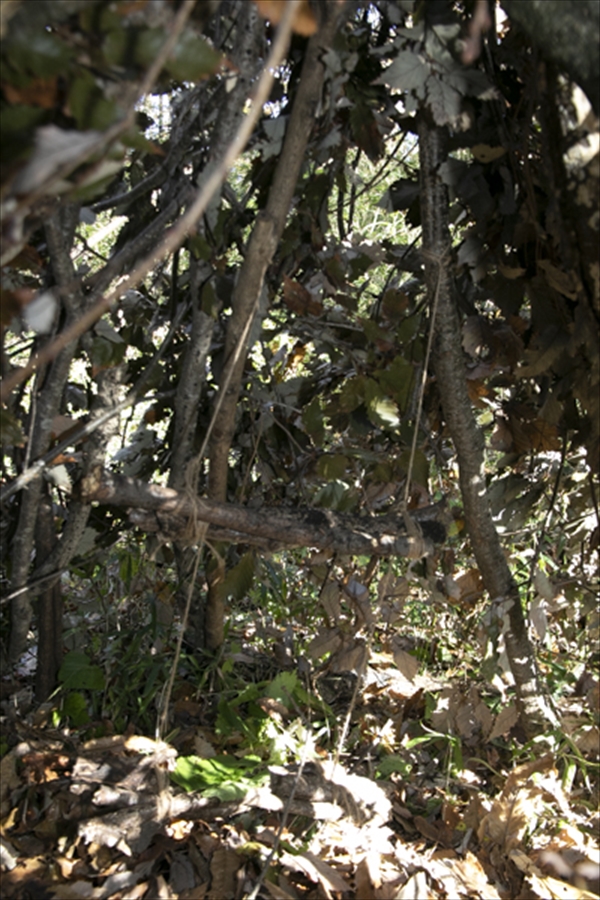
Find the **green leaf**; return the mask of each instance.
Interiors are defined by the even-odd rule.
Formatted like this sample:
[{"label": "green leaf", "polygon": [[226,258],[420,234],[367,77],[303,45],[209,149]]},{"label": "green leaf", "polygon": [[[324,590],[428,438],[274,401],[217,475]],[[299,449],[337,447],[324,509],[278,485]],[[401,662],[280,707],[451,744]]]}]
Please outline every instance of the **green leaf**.
[{"label": "green leaf", "polygon": [[129,32],[121,26],[110,30],[103,41],[102,50],[103,55],[106,62],[109,66],[121,66],[126,60],[129,41]]},{"label": "green leaf", "polygon": [[58,674],[58,679],[64,688],[70,688],[84,690],[104,690],[105,684],[105,679],[103,671],[99,666],[91,665],[89,658],[86,654],[80,651],[70,651],[64,659]]},{"label": "green leaf", "polygon": [[353,137],[359,148],[363,150],[372,162],[376,162],[384,153],[384,143],[373,112],[365,102],[355,102],[351,109],[349,118]]},{"label": "green leaf", "polygon": [[413,764],[407,760],[397,755],[391,755],[383,758],[378,764],[376,770],[377,777],[382,778],[387,778],[394,773],[399,773],[405,777],[409,777],[413,768]]},{"label": "green leaf", "polygon": [[[84,204],[89,203],[100,195],[114,179],[114,174],[122,168],[122,163],[111,162],[105,159],[100,163],[98,168],[91,166],[88,171],[88,177],[80,183],[78,187],[70,192],[70,199],[77,200]],[[104,175],[103,172],[109,172]]]},{"label": "green leaf", "polygon": [[203,38],[197,36],[190,32],[184,32],[177,44],[171,58],[167,61],[166,70],[175,78],[182,81],[193,81],[200,80],[216,72],[221,64],[222,56]]},{"label": "green leaf", "polygon": [[369,417],[375,426],[384,428],[395,429],[399,426],[400,422],[399,410],[397,405],[394,401],[387,397],[376,397],[369,401],[367,408],[368,408]]},{"label": "green leaf", "polygon": [[445,82],[443,77],[439,77],[432,75],[427,81],[427,100],[436,124],[443,126],[457,120],[461,111],[462,99],[460,93],[451,86]]},{"label": "green leaf", "polygon": [[303,424],[307,432],[318,446],[322,445],[325,435],[325,428],[324,417],[320,399],[316,396],[304,409],[302,415]]},{"label": "green leaf", "polygon": [[119,15],[114,8],[116,4],[106,4],[101,0],[100,4],[95,0],[91,0],[91,2],[84,3],[79,13],[79,23],[83,32],[92,32],[95,36],[99,33],[105,33],[110,30],[119,29],[123,30],[123,22],[122,15]]},{"label": "green leaf", "polygon": [[414,337],[418,330],[420,319],[418,316],[409,316],[400,324],[396,332],[396,336],[399,344],[404,344],[410,342]]},{"label": "green leaf", "polygon": [[150,66],[158,55],[167,38],[164,30],[160,28],[148,28],[137,34],[134,45],[133,59],[137,65],[144,68]]},{"label": "green leaf", "polygon": [[[325,172],[318,172],[306,181],[305,192],[306,201],[309,207],[316,216],[318,215],[323,203],[323,197],[328,195],[329,189],[329,174]],[[274,122],[280,121],[275,119]]]},{"label": "green leaf", "polygon": [[325,263],[324,270],[329,280],[337,287],[342,289],[346,286],[345,271],[344,266],[341,259],[337,255],[329,258]]},{"label": "green leaf", "polygon": [[[165,64],[165,69],[174,79],[191,82],[203,79],[217,71],[221,62],[222,57],[206,40],[188,31],[182,35],[170,57]],[[135,43],[134,59],[137,64],[143,67],[149,66],[154,60],[160,51],[165,41],[166,36],[164,30],[159,28],[144,30],[138,37]]]},{"label": "green leaf", "polygon": [[357,495],[355,489],[348,486],[345,482],[339,480],[335,480],[327,483],[324,487],[317,491],[314,497],[314,505],[341,511],[348,511],[354,508],[357,503]]},{"label": "green leaf", "polygon": [[102,93],[91,73],[85,70],[81,70],[76,78],[72,82],[68,94],[69,107],[80,129],[90,129],[103,130],[115,121],[117,114],[117,108],[115,102],[107,99]]},{"label": "green leaf", "polygon": [[397,403],[403,413],[406,409],[410,398],[414,374],[414,370],[412,364],[398,354],[393,360],[388,369],[377,373],[378,380],[384,389]]},{"label": "green leaf", "polygon": [[110,324],[106,319],[101,319],[95,324],[94,329],[96,335],[100,336],[115,344],[124,344],[123,340],[119,334]]},{"label": "green leaf", "polygon": [[55,35],[44,30],[22,28],[16,29],[10,40],[6,42],[6,55],[11,66],[16,70],[21,72],[26,71],[34,75],[45,78],[65,73],[72,55],[71,49]]},{"label": "green leaf", "polygon": [[[199,234],[193,234],[188,237],[187,244],[194,257],[208,262],[212,256],[212,249],[209,244],[203,236]],[[213,287],[212,292],[212,297],[210,307],[210,311],[216,303],[216,299]],[[209,314],[213,314],[208,310],[204,309],[204,291],[210,283],[209,281],[204,287],[202,295],[203,301],[203,310]]]},{"label": "green leaf", "polygon": [[119,575],[125,586],[128,591],[130,590],[132,580],[139,568],[139,560],[130,552],[125,552],[121,560],[119,568]]},{"label": "green leaf", "polygon": [[408,295],[404,292],[397,289],[388,289],[384,294],[382,300],[382,312],[384,316],[392,322],[400,320],[405,313],[410,303]]},{"label": "green leaf", "polygon": [[234,698],[230,698],[228,702],[230,707],[237,707],[242,704],[254,701],[262,694],[261,688],[255,683],[249,683]]},{"label": "green leaf", "polygon": [[242,779],[238,782],[224,781],[213,787],[208,787],[203,790],[203,795],[208,798],[215,798],[225,802],[230,802],[243,799],[251,786]]},{"label": "green leaf", "polygon": [[380,341],[388,342],[393,339],[393,334],[391,334],[389,330],[382,327],[372,320],[366,318],[361,320],[361,324],[364,332],[368,340],[373,343]]},{"label": "green leaf", "polygon": [[[47,111],[39,108],[21,104],[14,104],[12,105],[3,105],[2,112],[2,129],[4,141],[9,133],[27,131],[34,128],[38,124],[46,117]],[[27,149],[22,146],[22,150]]]},{"label": "green leaf", "polygon": [[[428,487],[429,469],[429,463],[424,453],[420,450],[416,450],[414,458],[411,476],[412,480],[426,488]],[[407,449],[400,455],[400,464],[407,469],[411,452]]]},{"label": "green leaf", "polygon": [[87,706],[87,702],[84,696],[78,692],[70,692],[65,698],[63,704],[62,713],[69,718],[72,725],[76,727],[82,727],[90,722],[90,717]]},{"label": "green leaf", "polygon": [[239,760],[232,757],[220,756],[207,759],[196,756],[188,757],[179,757],[175,768],[171,775],[172,780],[187,791],[199,791],[206,797],[216,797],[223,801],[242,799],[251,787],[259,786],[268,780],[268,772],[256,772],[257,757]]},{"label": "green leaf", "polygon": [[349,462],[346,456],[339,454],[333,455],[325,455],[320,458],[317,465],[317,471],[320,476],[331,480],[340,479],[345,475]]},{"label": "green leaf", "polygon": [[201,791],[210,783],[214,782],[214,776],[215,769],[214,765],[206,765],[211,761],[195,756],[189,756],[187,757],[179,757],[174,770],[171,774],[171,779],[187,791]]},{"label": "green leaf", "polygon": [[351,412],[359,406],[364,401],[364,378],[360,376],[348,379],[343,385],[339,393],[336,397],[337,403],[336,411]]},{"label": "green leaf", "polygon": [[[461,65],[448,72],[446,76],[449,83],[453,85],[461,94],[466,95],[476,96],[484,100],[488,100],[497,98],[498,94],[496,89],[483,71],[471,68],[467,68]],[[504,152],[504,148],[498,148],[502,151],[500,155]]]},{"label": "green leaf", "polygon": [[348,281],[352,283],[357,280],[371,268],[372,268],[374,263],[372,257],[365,253],[361,253],[348,260]]},{"label": "green leaf", "polygon": [[415,51],[406,50],[400,52],[388,68],[375,80],[374,84],[384,84],[403,91],[419,90],[423,91],[426,80],[430,72],[430,68]]},{"label": "green leaf", "polygon": [[157,144],[147,138],[137,129],[133,128],[124,133],[121,137],[121,141],[124,146],[147,153],[154,155],[160,155],[162,152]]},{"label": "green leaf", "polygon": [[16,419],[14,415],[4,408],[0,408],[0,442],[1,446],[24,446],[26,440],[20,421]]},{"label": "green leaf", "polygon": [[236,565],[227,572],[224,581],[224,595],[233,597],[234,599],[239,600],[243,598],[252,586],[256,567],[254,554],[249,550]]},{"label": "green leaf", "polygon": [[266,695],[270,698],[277,700],[288,707],[291,699],[293,697],[299,682],[298,677],[295,672],[280,672],[267,688]]},{"label": "green leaf", "polygon": [[219,710],[216,723],[216,733],[226,736],[237,733],[249,736],[251,733],[246,723],[238,714],[232,706],[226,702],[219,703]]},{"label": "green leaf", "polygon": [[95,372],[120,364],[122,362],[127,346],[124,342],[118,343],[109,338],[102,336],[98,336],[93,339],[89,352],[89,357]]},{"label": "green leaf", "polygon": [[446,735],[436,732],[431,731],[427,734],[418,736],[414,738],[407,740],[404,746],[407,751],[419,745],[428,743],[437,738],[447,739]]}]

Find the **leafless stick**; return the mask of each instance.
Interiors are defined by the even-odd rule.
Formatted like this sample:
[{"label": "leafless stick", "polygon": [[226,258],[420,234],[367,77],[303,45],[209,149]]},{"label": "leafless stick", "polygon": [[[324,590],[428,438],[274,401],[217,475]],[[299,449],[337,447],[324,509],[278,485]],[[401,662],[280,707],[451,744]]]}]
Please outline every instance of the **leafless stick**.
[{"label": "leafless stick", "polygon": [[38,368],[51,360],[68,344],[82,335],[128,290],[135,288],[144,277],[156,267],[157,263],[179,247],[207,207],[214,193],[224,180],[248,141],[264,104],[268,98],[276,69],[286,52],[293,17],[301,0],[289,0],[268,59],[258,84],[249,114],[245,117],[222,159],[199,191],[192,205],[167,233],[158,247],[146,256],[120,284],[103,297],[80,318],[37,354],[23,367],[15,370],[5,379],[0,389],[0,400],[6,400],[12,390]]}]

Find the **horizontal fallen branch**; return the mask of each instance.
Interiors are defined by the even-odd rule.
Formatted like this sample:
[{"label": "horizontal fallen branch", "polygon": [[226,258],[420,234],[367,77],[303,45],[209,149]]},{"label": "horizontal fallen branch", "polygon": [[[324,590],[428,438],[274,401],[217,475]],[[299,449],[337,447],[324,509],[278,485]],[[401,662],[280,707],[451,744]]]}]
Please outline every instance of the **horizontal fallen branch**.
[{"label": "horizontal fallen branch", "polygon": [[444,512],[440,504],[412,511],[410,515],[422,534],[409,535],[401,516],[353,516],[323,509],[274,507],[253,509],[237,505],[210,502],[202,498],[103,470],[98,470],[79,482],[80,500],[129,509],[130,520],[147,532],[160,532],[165,539],[194,541],[194,524],[209,526],[208,539],[251,544],[270,552],[286,548],[309,547],[349,555],[399,556],[414,559],[432,555],[435,543],[441,543],[445,540]]}]

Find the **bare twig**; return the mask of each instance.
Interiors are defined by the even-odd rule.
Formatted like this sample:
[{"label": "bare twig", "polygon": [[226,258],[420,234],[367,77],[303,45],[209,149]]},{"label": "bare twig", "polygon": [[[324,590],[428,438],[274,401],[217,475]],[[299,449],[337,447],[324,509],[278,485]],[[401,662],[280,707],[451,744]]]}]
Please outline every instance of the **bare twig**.
[{"label": "bare twig", "polygon": [[446,254],[440,258],[429,254],[429,258],[438,265],[437,283],[432,305],[430,325],[425,358],[422,371],[421,384],[419,390],[417,409],[415,419],[413,436],[410,453],[403,499],[403,514],[407,516],[408,503],[410,495],[410,485],[417,443],[428,371],[433,339],[435,331],[435,323],[439,300],[441,276],[442,267],[447,264],[449,258]]},{"label": "bare twig", "polygon": [[121,401],[103,412],[97,417],[87,422],[26,467],[22,473],[0,491],[0,504],[4,503],[12,496],[21,490],[46,468],[63,452],[88,437],[109,420],[130,406],[134,405],[144,399],[142,392],[157,364],[163,356],[178,328],[183,314],[182,306],[161,345],[135,385]]},{"label": "bare twig", "polygon": [[[52,173],[24,197],[20,204],[21,214],[24,207],[31,207],[40,199],[49,195],[53,185],[65,179],[77,168],[88,159],[106,148],[132,127],[136,113],[136,100],[148,94],[175,46],[195,5],[196,0],[184,0],[175,17],[173,25],[167,38],[139,86],[134,88],[134,94],[127,103],[128,110],[125,116],[105,131],[99,134],[97,140],[86,145],[76,157],[70,159]],[[2,255],[2,265],[8,261],[5,254]],[[14,212],[19,213],[19,206]]]},{"label": "bare twig", "polygon": [[[269,59],[264,68],[253,101],[252,110],[242,122],[220,163],[206,181],[193,205],[162,242],[164,247],[171,238],[172,245],[163,255],[179,247],[186,234],[205,209],[213,194],[222,182],[247,143],[263,105],[269,95],[275,69],[283,57],[288,47],[293,22],[300,0],[293,0],[287,4],[279,26]],[[192,516],[195,546],[195,556],[192,576],[188,583],[185,609],[168,681],[166,685],[156,726],[157,738],[165,734],[168,723],[170,698],[181,653],[183,639],[187,625],[200,559],[200,553],[208,528],[208,522],[198,522],[197,509]],[[221,391],[201,448],[196,458],[196,465],[200,465],[227,389],[222,386]],[[234,359],[238,358],[244,348],[247,335],[252,325],[253,315],[249,315],[239,340],[234,350]],[[187,479],[191,499],[194,495],[191,478]],[[235,363],[231,362],[229,374],[233,372]]]},{"label": "bare twig", "polygon": [[198,192],[196,198],[189,208],[165,235],[161,243],[146,256],[122,282],[94,304],[81,318],[30,359],[24,367],[17,369],[6,377],[0,389],[0,400],[6,400],[13,389],[41,366],[52,360],[61,349],[84,333],[128,290],[135,288],[157,265],[163,259],[179,247],[207,207],[213,195],[225,178],[249,139],[271,89],[275,71],[285,54],[291,30],[291,23],[300,0],[291,0],[286,6],[285,13],[254,95],[250,112],[244,119],[221,160]]},{"label": "bare twig", "polygon": [[196,547],[193,571],[188,585],[186,602],[169,677],[160,698],[155,737],[163,740],[167,730],[169,718],[169,705],[182,647],[183,641],[187,626],[193,593],[194,585],[196,581],[199,565],[201,548],[207,528],[205,525],[198,536],[198,546]]}]

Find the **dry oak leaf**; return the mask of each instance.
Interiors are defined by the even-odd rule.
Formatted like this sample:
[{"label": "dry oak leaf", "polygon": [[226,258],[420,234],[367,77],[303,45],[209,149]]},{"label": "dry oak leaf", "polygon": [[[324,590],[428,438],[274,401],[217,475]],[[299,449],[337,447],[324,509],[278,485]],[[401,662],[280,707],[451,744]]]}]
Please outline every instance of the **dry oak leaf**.
[{"label": "dry oak leaf", "polygon": [[283,294],[285,304],[291,311],[301,315],[309,315],[320,316],[323,312],[323,307],[322,303],[314,299],[312,295],[304,286],[285,275],[283,276],[284,288]]},{"label": "dry oak leaf", "polygon": [[[297,33],[303,36],[309,36],[315,33],[317,29],[317,21],[313,10],[307,0],[303,0],[296,13],[292,25],[292,30]],[[277,25],[281,19],[288,0],[254,0],[262,17],[269,20],[273,25]]]},{"label": "dry oak leaf", "polygon": [[319,884],[328,899],[333,896],[333,892],[350,893],[350,886],[333,868],[310,852],[306,852],[296,855],[285,853],[280,857],[280,863],[291,870],[301,872],[314,882]]}]

